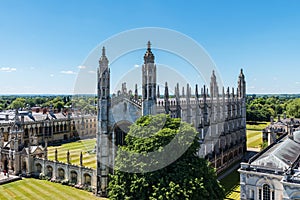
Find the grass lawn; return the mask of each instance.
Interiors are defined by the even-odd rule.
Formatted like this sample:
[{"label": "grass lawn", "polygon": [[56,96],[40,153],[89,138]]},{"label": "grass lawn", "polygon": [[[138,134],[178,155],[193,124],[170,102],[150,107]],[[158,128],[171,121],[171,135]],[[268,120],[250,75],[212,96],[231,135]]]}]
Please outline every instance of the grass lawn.
[{"label": "grass lawn", "polygon": [[246,124],[246,128],[247,130],[262,131],[262,129],[266,128],[270,123],[271,122],[257,122],[256,124],[252,123],[254,124],[250,124],[250,122]]},{"label": "grass lawn", "polygon": [[22,180],[10,183],[5,184],[0,186],[0,199],[3,200],[37,200],[35,199],[42,200],[99,200],[105,200],[105,198],[100,198],[93,195],[92,193],[74,188],[69,186],[65,186],[60,184],[54,183],[48,181],[28,178]]},{"label": "grass lawn", "polygon": [[48,159],[50,160],[54,160],[55,158],[55,149],[57,149],[58,153],[58,160],[62,162],[67,162],[67,152],[69,149],[70,155],[70,160],[72,164],[80,165],[80,152],[84,153],[83,154],[83,165],[87,167],[90,167],[96,169],[96,154],[90,152],[94,150],[94,148],[96,143],[96,139],[95,138],[93,139],[89,139],[81,140],[74,142],[64,144],[60,146],[49,146],[48,149]]},{"label": "grass lawn", "polygon": [[262,132],[260,131],[247,130],[247,148],[260,148],[260,146],[262,143]]},{"label": "grass lawn", "polygon": [[262,143],[262,130],[267,127],[270,123],[271,122],[261,122],[253,123],[253,124],[249,122],[249,123],[246,124],[247,132],[247,148],[260,148]]},{"label": "grass lawn", "polygon": [[224,199],[240,199],[240,185],[239,183],[240,179],[239,172],[238,174],[237,170],[235,170],[232,172],[227,176],[220,181],[221,185],[224,187],[226,195],[226,198]]}]

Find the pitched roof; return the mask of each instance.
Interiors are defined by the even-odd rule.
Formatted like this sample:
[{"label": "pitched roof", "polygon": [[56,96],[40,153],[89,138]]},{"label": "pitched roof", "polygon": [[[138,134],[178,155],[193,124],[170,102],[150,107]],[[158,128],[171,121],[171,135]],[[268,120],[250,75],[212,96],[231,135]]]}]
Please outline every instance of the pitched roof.
[{"label": "pitched roof", "polygon": [[300,131],[297,131],[292,134],[294,134],[293,138],[291,138],[287,136],[273,145],[273,146],[264,153],[261,155],[250,164],[254,165],[262,166],[266,167],[282,169],[282,170],[286,169],[294,163],[297,159],[300,153]]}]

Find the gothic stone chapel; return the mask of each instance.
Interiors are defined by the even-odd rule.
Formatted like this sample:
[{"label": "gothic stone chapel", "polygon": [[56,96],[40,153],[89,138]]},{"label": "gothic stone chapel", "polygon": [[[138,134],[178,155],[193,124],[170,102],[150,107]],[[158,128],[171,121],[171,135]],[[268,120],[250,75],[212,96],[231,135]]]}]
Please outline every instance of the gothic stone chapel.
[{"label": "gothic stone chapel", "polygon": [[133,92],[132,90],[127,91],[126,83],[122,83],[122,88],[115,94],[111,95],[110,86],[110,69],[108,65],[109,62],[103,46],[97,74],[98,78],[98,83],[97,87],[98,95],[98,120],[97,143],[97,194],[103,196],[107,196],[108,175],[113,172],[109,166],[113,166],[116,153],[116,145],[124,145],[124,138],[129,129],[129,125],[133,123],[142,115],[153,115],[163,113],[169,114],[171,117],[178,118],[188,123],[192,124],[199,133],[201,146],[198,155],[207,159],[211,162],[212,166],[216,168],[218,173],[223,170],[232,163],[241,158],[246,150],[246,107],[245,103],[246,95],[246,85],[245,78],[242,69],[238,77],[238,85],[235,93],[234,87],[231,91],[228,86],[226,93],[224,87],[220,93],[214,71],[212,71],[210,86],[210,90],[204,85],[199,94],[198,89],[198,85],[195,86],[195,91],[193,94],[188,83],[186,88],[181,91],[187,91],[180,93],[179,84],[175,85],[175,96],[170,98],[168,84],[165,84],[164,95],[160,95],[157,83],[157,68],[155,62],[155,57],[152,51],[150,42],[148,42],[147,48],[144,58],[144,63],[142,67],[142,95],[139,97],[137,83]]}]

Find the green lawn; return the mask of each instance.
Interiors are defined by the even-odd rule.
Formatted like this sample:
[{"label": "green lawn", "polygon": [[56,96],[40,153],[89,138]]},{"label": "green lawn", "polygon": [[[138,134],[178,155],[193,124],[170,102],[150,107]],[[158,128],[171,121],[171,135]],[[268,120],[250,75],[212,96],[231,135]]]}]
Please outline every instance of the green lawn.
[{"label": "green lawn", "polygon": [[260,148],[260,146],[262,143],[262,132],[260,131],[247,130],[247,148]]},{"label": "green lawn", "polygon": [[67,162],[67,152],[69,149],[70,155],[70,160],[72,164],[80,165],[80,152],[84,153],[83,154],[83,165],[87,167],[90,167],[96,169],[96,154],[90,152],[94,150],[94,148],[96,143],[96,139],[95,138],[93,139],[89,139],[81,140],[74,142],[64,144],[60,146],[49,146],[48,149],[48,159],[50,160],[54,160],[55,156],[55,149],[57,149],[58,153],[58,160],[62,162]]},{"label": "green lawn", "polygon": [[253,123],[251,124],[250,122],[246,124],[247,132],[247,148],[261,148],[262,140],[262,130],[267,127],[270,123],[271,122],[261,122]]},{"label": "green lawn", "polygon": [[240,199],[240,186],[239,182],[240,182],[239,172],[236,170],[235,170],[232,172],[227,176],[220,181],[221,185],[224,187],[226,195],[226,197],[225,199],[235,200],[236,199]]},{"label": "green lawn", "polygon": [[247,130],[262,131],[262,129],[266,128],[270,123],[271,122],[258,122],[255,124],[256,123],[251,124],[250,122],[248,123],[247,121],[246,128]]},{"label": "green lawn", "polygon": [[43,200],[100,200],[104,200],[104,198],[99,198],[93,195],[92,193],[74,188],[72,187],[54,183],[48,181],[28,178],[22,180],[10,183],[5,184],[0,186],[0,199],[3,200]]},{"label": "green lawn", "polygon": [[227,194],[225,199],[228,200],[239,200],[240,198],[240,185],[235,185],[237,186],[233,187],[231,191],[229,191],[231,192]]}]

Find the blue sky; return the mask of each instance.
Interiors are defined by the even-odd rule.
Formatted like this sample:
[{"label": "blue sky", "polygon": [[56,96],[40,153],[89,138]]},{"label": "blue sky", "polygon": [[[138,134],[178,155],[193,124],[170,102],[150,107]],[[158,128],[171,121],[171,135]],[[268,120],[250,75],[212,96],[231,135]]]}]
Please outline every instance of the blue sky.
[{"label": "blue sky", "polygon": [[[300,67],[300,17],[298,1],[241,1],[237,0],[219,1],[133,1],[73,1],[69,0],[59,1],[52,0],[38,1],[6,1],[2,0],[0,5],[0,81],[1,79],[0,94],[23,93],[72,93],[79,68],[87,56],[97,45],[111,36],[130,29],[145,27],[159,27],[172,29],[187,35],[202,45],[214,61],[223,80],[225,86],[235,86],[240,68],[244,69],[246,77],[248,93],[300,93],[300,81],[299,77]],[[142,63],[143,51],[124,58],[120,60],[119,64],[132,68]],[[168,59],[165,59],[166,55],[160,60],[159,50],[155,54],[157,63],[168,65]],[[180,66],[176,66],[180,72]]]}]

